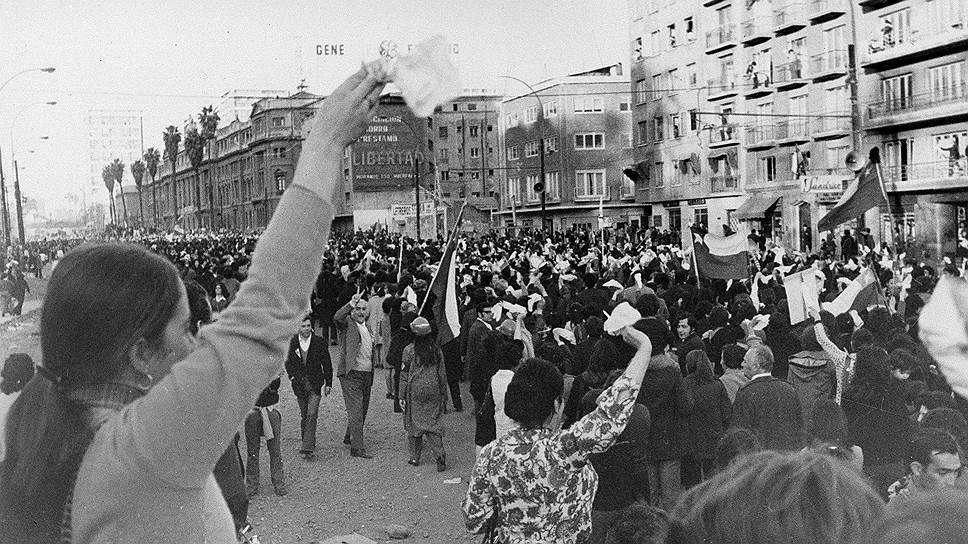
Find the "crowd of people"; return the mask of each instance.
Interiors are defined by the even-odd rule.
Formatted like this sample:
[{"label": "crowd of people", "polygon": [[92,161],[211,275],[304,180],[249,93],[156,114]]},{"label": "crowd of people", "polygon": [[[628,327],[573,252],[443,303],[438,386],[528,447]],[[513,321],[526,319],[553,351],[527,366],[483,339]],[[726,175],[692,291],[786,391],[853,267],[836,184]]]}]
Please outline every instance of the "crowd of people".
[{"label": "crowd of people", "polygon": [[[346,411],[345,446],[360,463],[372,458],[365,432],[375,374],[384,366],[386,395],[401,415],[409,464],[419,467],[427,450],[438,471],[452,470],[444,447],[445,423],[473,424],[476,459],[462,506],[468,528],[490,542],[641,543],[903,542],[966,541],[967,482],[962,463],[968,444],[968,402],[955,392],[931,342],[922,342],[920,315],[941,277],[962,278],[964,266],[931,267],[916,255],[896,255],[860,231],[814,253],[795,252],[764,238],[751,238],[749,278],[706,280],[676,233],[623,228],[603,237],[595,230],[459,233],[451,239],[415,240],[378,229],[331,233],[332,199],[342,148],[361,133],[382,83],[364,69],[331,95],[318,112],[296,174],[267,230],[259,236],[228,233],[122,234],[121,243],[39,242],[7,255],[7,263],[55,262],[41,316],[42,359],[34,368],[19,355],[4,367],[2,395],[19,393],[7,415],[0,479],[0,540],[30,542],[227,542],[256,540],[247,519],[248,498],[260,492],[259,457],[263,442],[269,454],[272,490],[281,497],[288,493],[279,442],[281,379],[289,379],[299,407],[301,457],[314,461],[319,403],[338,383]],[[806,270],[817,279],[820,302],[832,302],[869,270],[877,278],[877,297],[835,315],[819,306],[800,319],[783,280]],[[435,287],[438,261],[454,243],[460,334],[446,342]],[[473,410],[473,418],[445,419],[450,410]]]}]

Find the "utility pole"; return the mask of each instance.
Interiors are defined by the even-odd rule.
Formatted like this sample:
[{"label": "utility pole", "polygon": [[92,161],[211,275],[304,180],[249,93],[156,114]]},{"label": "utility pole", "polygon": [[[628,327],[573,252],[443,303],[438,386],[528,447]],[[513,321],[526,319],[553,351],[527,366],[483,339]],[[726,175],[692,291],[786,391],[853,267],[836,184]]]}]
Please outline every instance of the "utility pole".
[{"label": "utility pole", "polygon": [[15,176],[14,181],[14,190],[15,206],[19,239],[21,247],[25,245],[25,232],[22,205],[22,200],[19,181],[19,168],[16,160],[14,160],[13,164]]},{"label": "utility pole", "polygon": [[[538,183],[541,188],[540,194],[541,216],[541,227],[543,231],[548,228],[546,214],[546,194],[547,188],[545,185],[545,154],[544,135],[541,131],[539,139],[540,171],[540,178]],[[539,131],[544,130],[540,127],[540,123],[544,116],[539,117]]]},{"label": "utility pole", "polygon": [[415,194],[416,232],[418,242],[421,238],[421,210],[420,197],[419,158],[414,154],[414,186]]},{"label": "utility pole", "polygon": [[9,211],[6,197],[7,195],[4,175],[2,165],[2,155],[0,155],[0,217],[0,223],[2,223],[4,248],[5,247],[10,244],[12,240],[10,225]]}]

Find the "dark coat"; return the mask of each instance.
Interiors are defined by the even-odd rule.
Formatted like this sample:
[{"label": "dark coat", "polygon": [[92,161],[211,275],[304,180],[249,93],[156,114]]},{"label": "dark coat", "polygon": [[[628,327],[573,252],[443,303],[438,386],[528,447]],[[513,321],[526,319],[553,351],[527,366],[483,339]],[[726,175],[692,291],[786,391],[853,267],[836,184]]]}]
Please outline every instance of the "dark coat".
[{"label": "dark coat", "polygon": [[333,370],[327,342],[323,338],[316,335],[312,335],[305,363],[304,364],[299,341],[298,334],[291,339],[285,363],[285,369],[292,383],[293,391],[296,396],[306,396],[311,392],[319,395],[323,386],[331,387]]},{"label": "dark coat", "polygon": [[790,357],[802,350],[800,338],[794,335],[789,327],[782,328],[778,327],[774,328],[771,323],[766,330],[766,337],[765,342],[774,354],[774,365],[771,374],[775,377],[782,380],[787,380],[789,370],[788,368]]},{"label": "dark coat", "polygon": [[843,395],[842,405],[847,421],[849,440],[863,448],[865,467],[889,464],[904,461],[906,456],[906,445],[913,431],[913,424],[907,415],[903,393],[886,385],[853,384]]},{"label": "dark coat", "polygon": [[770,376],[757,378],[739,389],[732,407],[731,427],[751,429],[756,435],[764,449],[785,450],[797,450],[802,447],[805,431],[800,401],[794,388],[788,383]]},{"label": "dark coat", "polygon": [[691,390],[694,401],[694,408],[689,417],[689,450],[696,459],[715,459],[717,446],[728,425],[732,410],[730,400],[725,387],[719,379],[709,383],[697,385],[693,376],[687,376],[684,380],[687,387]]},{"label": "dark coat", "polygon": [[685,385],[678,366],[662,354],[653,358],[649,368],[645,375],[637,400],[648,408],[651,419],[651,428],[649,438],[649,457],[651,461],[680,459],[688,451],[688,421],[694,405],[694,401],[691,392]]},{"label": "dark coat", "polygon": [[705,350],[705,345],[702,340],[697,334],[693,333],[688,336],[685,340],[680,339],[676,336],[673,343],[673,352],[677,355],[679,367],[683,376],[687,375],[686,362],[686,356],[690,351],[697,350]]},{"label": "dark coat", "polygon": [[501,334],[488,328],[489,327],[479,320],[474,322],[469,332],[466,362],[468,366],[470,381],[470,393],[478,404],[482,403],[490,383],[491,378],[497,370],[495,355],[497,347],[501,340]]},{"label": "dark coat", "polygon": [[[650,416],[647,408],[641,404],[636,403],[625,429],[619,436],[614,445],[605,452],[591,455],[590,460],[599,477],[598,490],[594,497],[593,510],[600,511],[614,511],[622,509],[641,499],[647,499],[648,479],[648,441],[650,426]],[[585,396],[593,396],[589,401],[593,405],[601,389],[589,391]]]}]

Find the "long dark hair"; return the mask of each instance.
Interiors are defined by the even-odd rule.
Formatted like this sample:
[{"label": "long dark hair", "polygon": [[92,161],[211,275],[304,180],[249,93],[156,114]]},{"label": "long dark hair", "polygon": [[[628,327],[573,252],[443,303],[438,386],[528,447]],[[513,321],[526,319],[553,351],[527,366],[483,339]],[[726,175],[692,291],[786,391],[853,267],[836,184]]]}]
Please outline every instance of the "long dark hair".
[{"label": "long dark hair", "polygon": [[6,427],[6,454],[0,475],[0,520],[8,531],[10,520],[28,520],[28,526],[58,523],[76,468],[94,433],[87,425],[86,410],[68,399],[65,393],[73,388],[114,381],[128,363],[128,352],[141,338],[157,349],[182,295],[182,285],[175,268],[165,260],[138,246],[122,244],[84,245],[68,253],[54,270],[47,289],[40,322],[43,376],[38,374],[29,382],[10,410]]},{"label": "long dark hair", "polygon": [[433,338],[429,335],[416,335],[413,343],[416,359],[416,364],[420,366],[435,366],[440,362],[438,358],[439,351]]}]

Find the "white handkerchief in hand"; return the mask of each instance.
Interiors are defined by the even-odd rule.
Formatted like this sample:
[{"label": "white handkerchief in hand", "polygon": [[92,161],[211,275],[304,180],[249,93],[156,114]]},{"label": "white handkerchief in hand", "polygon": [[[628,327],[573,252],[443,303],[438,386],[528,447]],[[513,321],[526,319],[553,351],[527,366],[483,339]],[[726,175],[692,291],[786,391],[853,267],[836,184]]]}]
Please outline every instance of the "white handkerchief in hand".
[{"label": "white handkerchief in hand", "polygon": [[617,305],[604,324],[604,330],[609,334],[614,335],[624,327],[632,325],[641,319],[641,314],[627,302],[623,302]]},{"label": "white handkerchief in hand", "polygon": [[927,304],[923,307],[918,320],[920,337],[928,351],[938,364],[941,371],[954,391],[964,398],[968,398],[968,331],[965,326],[968,321],[968,284],[963,279],[950,277],[943,275]]},{"label": "white handkerchief in hand", "polygon": [[446,41],[442,36],[437,35],[417,45],[411,55],[402,56],[398,58],[392,80],[400,90],[406,102],[417,117],[429,117],[437,106],[460,95],[461,87],[459,73],[448,57]]}]

